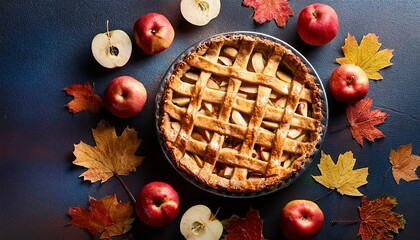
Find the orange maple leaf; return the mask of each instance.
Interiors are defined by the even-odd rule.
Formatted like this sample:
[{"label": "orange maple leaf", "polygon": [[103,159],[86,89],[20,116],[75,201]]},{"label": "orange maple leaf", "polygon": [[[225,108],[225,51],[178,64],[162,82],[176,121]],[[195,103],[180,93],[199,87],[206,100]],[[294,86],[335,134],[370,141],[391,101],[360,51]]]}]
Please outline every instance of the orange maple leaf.
[{"label": "orange maple leaf", "polygon": [[242,4],[245,6],[252,7],[254,8],[254,19],[257,23],[261,24],[267,21],[274,19],[277,25],[281,27],[284,27],[289,18],[289,16],[293,16],[293,12],[289,5],[287,0],[244,0]]},{"label": "orange maple leaf", "polygon": [[363,137],[372,142],[376,139],[381,138],[385,136],[382,132],[375,127],[375,125],[382,124],[388,116],[388,114],[380,111],[381,110],[375,110],[371,111],[370,109],[372,106],[372,98],[368,98],[357,102],[354,106],[350,105],[347,106],[346,113],[349,124],[350,122],[350,127],[352,135],[361,146],[363,145]]},{"label": "orange maple leaf", "polygon": [[361,205],[359,208],[360,216],[361,221],[358,233],[361,237],[362,240],[390,240],[394,238],[393,233],[398,233],[398,229],[404,229],[405,221],[402,214],[398,214],[390,211],[395,207],[397,203],[395,198],[384,195],[374,200],[368,200],[368,197],[363,197]]},{"label": "orange maple leaf", "polygon": [[74,150],[73,152],[76,157],[72,164],[89,168],[81,175],[86,180],[93,182],[101,180],[102,183],[106,181],[114,175],[127,175],[131,172],[135,172],[137,167],[142,163],[144,157],[135,155],[136,152],[141,143],[141,140],[137,138],[137,132],[131,128],[126,128],[119,137],[117,136],[115,128],[105,121],[103,120],[98,123],[97,128],[92,131],[97,146],[91,146],[83,142],[74,145]]},{"label": "orange maple leaf", "polygon": [[90,197],[88,210],[81,207],[71,207],[69,210],[69,214],[72,219],[70,223],[71,224],[87,230],[92,234],[96,235],[100,234],[100,239],[109,239],[112,237],[121,235],[127,232],[131,229],[134,218],[130,218],[132,214],[133,209],[130,203],[124,203],[118,202],[116,196],[107,196],[99,200]]},{"label": "orange maple leaf", "polygon": [[98,113],[102,105],[102,101],[101,97],[94,93],[93,87],[88,82],[83,85],[79,84],[75,84],[69,87],[64,88],[64,91],[69,95],[73,96],[75,98],[66,105],[69,109],[69,112],[74,113],[80,112],[86,110],[87,110],[93,113]]},{"label": "orange maple leaf", "polygon": [[417,180],[419,179],[416,174],[416,170],[420,165],[420,156],[412,155],[412,144],[402,145],[397,151],[391,150],[390,154],[389,159],[392,165],[392,172],[395,180],[398,185],[400,180],[402,179],[408,182],[413,180]]}]

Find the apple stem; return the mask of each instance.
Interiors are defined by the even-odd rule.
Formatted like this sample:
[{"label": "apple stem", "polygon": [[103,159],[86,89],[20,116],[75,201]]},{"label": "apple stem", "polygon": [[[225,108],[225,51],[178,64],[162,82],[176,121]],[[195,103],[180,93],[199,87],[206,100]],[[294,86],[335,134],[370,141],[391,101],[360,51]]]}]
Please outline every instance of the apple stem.
[{"label": "apple stem", "polygon": [[351,76],[347,79],[347,86],[350,86],[354,80],[355,77],[353,75]]},{"label": "apple stem", "polygon": [[106,32],[110,46],[109,51],[110,49],[110,54],[116,56],[119,54],[119,51],[117,47],[113,46],[111,42],[111,38],[109,30],[109,20],[106,20]]},{"label": "apple stem", "polygon": [[116,177],[122,185],[125,190],[129,196],[131,200],[133,203],[134,205],[136,202],[136,200],[132,193],[129,189],[125,183],[121,178],[119,175],[115,175]]}]

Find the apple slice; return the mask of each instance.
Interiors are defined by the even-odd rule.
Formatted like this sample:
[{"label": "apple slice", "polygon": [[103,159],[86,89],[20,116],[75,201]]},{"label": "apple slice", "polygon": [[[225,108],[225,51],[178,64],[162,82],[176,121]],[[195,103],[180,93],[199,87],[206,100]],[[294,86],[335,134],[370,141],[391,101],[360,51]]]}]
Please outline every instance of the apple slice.
[{"label": "apple slice", "polygon": [[297,113],[298,113],[304,116],[308,116],[308,103],[305,101],[301,101],[303,102],[299,102],[297,109]]},{"label": "apple slice", "polygon": [[232,47],[226,46],[228,47],[223,47],[222,52],[222,54],[228,57],[233,59],[234,58],[237,56],[238,52],[238,50],[233,47]]},{"label": "apple slice", "polygon": [[277,100],[276,101],[274,104],[274,105],[282,108],[286,108],[285,107],[287,103],[287,99],[288,100],[287,96],[284,96],[282,97]]},{"label": "apple slice", "polygon": [[91,47],[92,53],[97,62],[104,67],[109,68],[123,67],[128,61],[131,55],[132,51],[132,44],[129,36],[125,32],[121,30],[117,30],[109,31],[108,26],[108,20],[106,23],[107,32],[98,34],[92,39]]},{"label": "apple slice", "polygon": [[188,240],[218,240],[222,236],[223,230],[223,226],[219,220],[213,215],[208,207],[204,205],[195,205],[187,210],[183,215],[180,222],[180,230],[182,235]]},{"label": "apple slice", "polygon": [[210,79],[209,79],[207,83],[207,87],[211,89],[217,90],[221,88],[220,87],[214,80]]},{"label": "apple slice", "polygon": [[251,62],[252,62],[252,65],[254,72],[258,73],[262,73],[265,67],[265,63],[266,64],[264,59],[262,53],[257,52],[253,54]]},{"label": "apple slice", "polygon": [[231,59],[227,57],[221,56],[218,57],[218,62],[222,64],[222,65],[229,66],[233,65],[233,63]]},{"label": "apple slice", "polygon": [[199,75],[197,73],[191,72],[187,72],[181,77],[183,81],[193,84],[195,84],[199,78]]},{"label": "apple slice", "polygon": [[232,121],[237,124],[242,126],[247,127],[248,125],[248,123],[247,122],[239,111],[233,110],[232,113]]},{"label": "apple slice", "polygon": [[281,80],[287,83],[290,83],[292,80],[292,76],[289,74],[284,72],[284,71],[279,70],[276,72],[276,76]]},{"label": "apple slice", "polygon": [[181,0],[180,7],[181,13],[186,20],[192,24],[198,26],[203,26],[209,23],[212,19],[216,18],[219,14],[221,5],[220,0]]},{"label": "apple slice", "polygon": [[290,138],[295,139],[301,134],[303,130],[302,128],[291,127],[290,126],[289,131],[287,136]]},{"label": "apple slice", "polygon": [[251,94],[255,94],[258,93],[258,87],[255,85],[244,83],[240,86],[239,91],[241,91],[245,93]]},{"label": "apple slice", "polygon": [[181,107],[186,105],[190,102],[190,98],[188,97],[177,97],[172,99],[173,103],[174,103],[179,106]]}]

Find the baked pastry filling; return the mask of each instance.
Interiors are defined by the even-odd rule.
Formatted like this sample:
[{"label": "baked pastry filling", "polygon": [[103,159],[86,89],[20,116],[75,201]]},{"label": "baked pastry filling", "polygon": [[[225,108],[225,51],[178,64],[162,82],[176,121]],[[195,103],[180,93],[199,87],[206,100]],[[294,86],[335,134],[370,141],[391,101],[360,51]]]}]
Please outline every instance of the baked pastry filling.
[{"label": "baked pastry filling", "polygon": [[322,113],[319,89],[307,67],[299,58],[281,44],[262,38],[239,34],[216,37],[202,44],[187,54],[180,62],[176,63],[172,74],[168,77],[162,99],[160,129],[163,135],[165,147],[178,167],[202,183],[212,188],[233,192],[256,192],[275,188],[302,168],[302,164],[312,155],[320,138]]}]

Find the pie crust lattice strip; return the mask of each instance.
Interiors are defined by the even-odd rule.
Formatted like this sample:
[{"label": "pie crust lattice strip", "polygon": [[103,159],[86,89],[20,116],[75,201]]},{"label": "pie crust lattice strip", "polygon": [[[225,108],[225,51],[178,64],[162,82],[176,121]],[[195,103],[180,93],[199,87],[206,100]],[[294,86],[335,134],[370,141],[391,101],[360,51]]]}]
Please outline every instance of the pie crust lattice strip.
[{"label": "pie crust lattice strip", "polygon": [[190,175],[197,181],[213,189],[239,193],[257,192],[275,189],[300,170],[308,159],[312,157],[319,144],[323,127],[322,121],[323,113],[319,87],[307,66],[290,50],[281,44],[264,38],[242,34],[220,35],[203,42],[183,56],[175,65],[166,80],[160,104],[159,120],[159,131],[163,134],[164,147],[178,168]]}]

